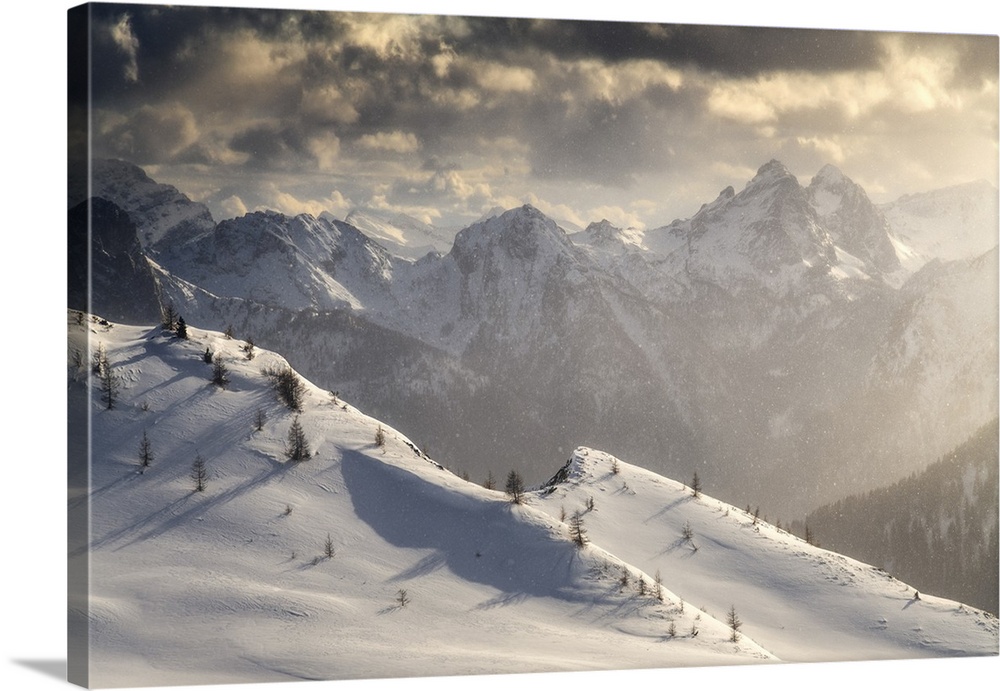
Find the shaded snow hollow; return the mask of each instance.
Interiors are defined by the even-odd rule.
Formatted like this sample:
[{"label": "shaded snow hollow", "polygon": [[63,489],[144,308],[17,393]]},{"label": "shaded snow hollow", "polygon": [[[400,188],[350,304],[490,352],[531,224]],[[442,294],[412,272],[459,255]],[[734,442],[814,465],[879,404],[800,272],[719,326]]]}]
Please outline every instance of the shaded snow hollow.
[{"label": "shaded snow hollow", "polygon": [[[239,341],[189,326],[187,342],[157,328],[77,322],[70,312],[70,410],[90,415],[93,443],[91,479],[80,491],[91,502],[91,591],[88,601],[70,601],[72,615],[89,621],[93,686],[333,679],[717,665],[781,661],[868,659],[997,654],[997,618],[959,604],[923,594],[871,567],[815,547],[704,494],[697,498],[683,485],[593,450],[577,449],[561,482],[528,492],[525,505],[513,506],[502,492],[466,482],[429,459],[401,434],[308,382],[300,414],[280,404],[261,369],[286,365],[282,356],[261,349],[248,361]],[[102,344],[122,386],[115,408],[105,410],[97,381],[73,363]],[[306,461],[288,462],[284,453],[288,430],[297,415],[313,455]],[[231,381],[224,390],[212,384],[206,349],[225,360]],[[580,549],[570,540],[570,517],[579,510],[590,542]],[[191,465],[200,455],[209,470],[206,491],[195,492]],[[150,441],[154,461],[140,473],[139,446],[144,432]],[[732,607],[744,623],[734,643],[726,619]],[[661,599],[654,597],[656,572],[662,577]],[[382,448],[374,443],[380,425],[387,440]],[[259,410],[267,417],[262,430],[254,429]],[[328,535],[335,554],[324,555]]]}]

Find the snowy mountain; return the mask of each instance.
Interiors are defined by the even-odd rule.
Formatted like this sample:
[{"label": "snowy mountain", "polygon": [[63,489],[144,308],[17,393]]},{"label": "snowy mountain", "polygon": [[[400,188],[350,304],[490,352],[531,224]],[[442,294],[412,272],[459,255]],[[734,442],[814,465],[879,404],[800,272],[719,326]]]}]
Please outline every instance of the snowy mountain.
[{"label": "snowy mountain", "polygon": [[313,309],[328,310],[346,307],[360,309],[386,299],[393,264],[388,252],[352,226],[343,222],[318,219],[306,214],[291,217],[275,212],[255,212],[242,217],[223,221],[211,232],[185,244],[189,259],[169,263],[171,270],[217,296],[242,298],[264,305],[292,310]]},{"label": "snowy mountain", "polygon": [[891,274],[901,268],[892,239],[892,232],[888,222],[882,213],[868,198],[864,190],[832,165],[825,165],[812,180],[806,191],[812,205],[836,246],[862,261],[868,275]]},{"label": "snowy mountain", "polygon": [[93,159],[89,192],[79,182],[70,181],[70,207],[85,200],[87,195],[104,198],[127,210],[133,221],[139,229],[139,241],[145,249],[155,253],[163,240],[168,239],[175,246],[213,230],[215,223],[207,207],[191,200],[172,186],[155,182],[141,168],[125,161],[110,159]]},{"label": "snowy mountain", "polygon": [[612,451],[660,474],[684,476],[698,468],[733,503],[753,502],[789,519],[874,481],[885,484],[920,469],[996,415],[996,284],[988,257],[975,264],[938,262],[911,276],[908,261],[895,265],[886,247],[905,247],[888,214],[873,206],[862,189],[828,165],[804,188],[779,161],[771,161],[739,193],[729,187],[691,218],[641,233],[601,223],[572,235],[531,205],[493,214],[459,232],[447,254],[430,253],[415,261],[396,256],[348,222],[267,212],[220,223],[209,233],[159,244],[154,266],[164,302],[172,302],[189,322],[219,330],[232,326],[236,334],[283,353],[304,375],[414,436],[448,467],[482,478],[507,463],[540,482],[554,463],[581,444]]},{"label": "snowy mountain", "polygon": [[[998,620],[980,611],[915,590],[876,569],[811,545],[734,507],[596,450],[578,448],[549,484],[526,492],[524,504],[513,505],[504,493],[464,481],[441,467],[400,432],[353,407],[352,402],[301,379],[296,411],[281,401],[274,384],[288,360],[260,347],[249,360],[244,342],[190,325],[186,340],[159,327],[113,324],[69,313],[70,416],[90,417],[92,467],[71,467],[72,511],[87,511],[91,529],[71,544],[71,564],[90,555],[90,590],[71,602],[70,632],[87,632],[92,652],[92,686],[359,678],[728,664],[805,660],[874,659],[997,654]],[[103,351],[104,368],[93,374],[86,356]],[[289,460],[302,441],[309,451]]]},{"label": "snowy mountain", "polygon": [[900,253],[902,260],[915,270],[934,257],[943,260],[971,259],[985,253],[997,245],[998,194],[996,188],[985,180],[919,194],[908,195],[881,207],[895,234],[907,246]]},{"label": "snowy mountain", "polygon": [[694,217],[646,232],[646,244],[655,250],[675,258],[677,268],[695,280],[706,281],[732,290],[747,281],[779,295],[812,268],[827,270],[839,264],[835,245],[810,202],[807,192],[781,162],[773,160],[760,168],[754,178],[737,194],[729,187],[713,203],[703,206]]},{"label": "snowy mountain", "polygon": [[[394,255],[415,261],[430,252],[446,253],[451,247],[455,233],[437,228],[405,214],[381,212],[373,209],[354,209],[345,217],[344,222],[355,227],[390,251]],[[324,214],[320,218],[334,219]]]}]

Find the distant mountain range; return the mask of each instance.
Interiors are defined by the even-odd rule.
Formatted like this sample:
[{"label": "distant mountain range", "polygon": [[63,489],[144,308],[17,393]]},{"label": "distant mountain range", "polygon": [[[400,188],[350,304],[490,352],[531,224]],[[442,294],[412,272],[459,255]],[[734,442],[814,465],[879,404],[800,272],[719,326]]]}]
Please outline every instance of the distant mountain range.
[{"label": "distant mountain range", "polygon": [[[697,471],[714,494],[739,505],[749,502],[787,520],[829,501],[904,477],[952,449],[997,415],[997,191],[989,185],[970,185],[875,206],[859,186],[828,165],[805,187],[778,161],[769,162],[738,192],[730,186],[690,218],[645,231],[616,228],[606,221],[569,233],[530,205],[492,214],[450,236],[418,222],[357,211],[345,220],[260,212],[214,224],[204,208],[123,161],[95,164],[93,192],[130,216],[156,286],[97,284],[90,304],[115,308],[115,301],[172,303],[191,325],[233,332],[281,352],[310,379],[402,430],[451,469],[480,479],[512,465],[535,483],[579,445],[602,448],[661,474],[683,478]],[[77,295],[69,306],[83,308],[89,304]],[[100,242],[106,229],[94,226],[94,242]]]}]

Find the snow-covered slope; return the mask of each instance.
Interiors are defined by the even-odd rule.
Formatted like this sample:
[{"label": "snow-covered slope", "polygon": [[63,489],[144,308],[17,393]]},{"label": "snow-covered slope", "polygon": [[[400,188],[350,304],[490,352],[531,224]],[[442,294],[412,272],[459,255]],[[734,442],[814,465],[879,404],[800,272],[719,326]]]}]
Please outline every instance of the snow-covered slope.
[{"label": "snow-covered slope", "polygon": [[[396,256],[416,260],[430,252],[446,253],[451,247],[455,233],[437,228],[405,214],[380,212],[372,209],[354,209],[345,217],[344,222],[354,226],[383,246]],[[327,214],[322,214],[320,218],[326,218]]]},{"label": "snow-covered slope", "polygon": [[973,259],[998,245],[998,204],[997,189],[985,180],[923,193],[908,195],[880,207],[900,240],[909,249],[908,253],[900,252],[901,258],[908,262],[911,270],[915,270],[931,259],[937,258],[942,260]]},{"label": "snow-covered slope", "polygon": [[743,632],[783,661],[874,659],[933,655],[997,654],[997,620],[992,615],[920,592],[877,569],[813,545],[746,512],[702,493],[696,498],[689,487],[591,449],[577,449],[564,471],[566,478],[537,500],[537,505],[552,514],[582,509],[592,497],[594,509],[584,514],[585,526],[594,542],[612,549],[620,558],[649,574],[659,572],[667,585],[688,603],[722,620],[733,606],[744,623]]},{"label": "snow-covered slope", "polygon": [[[384,425],[385,447],[374,444],[380,423],[307,383],[301,414],[285,408],[274,395],[261,369],[283,367],[284,358],[264,350],[248,361],[238,341],[190,327],[190,340],[181,340],[159,329],[87,322],[79,328],[71,318],[71,346],[80,352],[102,344],[122,388],[113,408],[106,409],[96,385],[90,394],[83,384],[87,371],[72,369],[71,401],[93,416],[94,461],[90,483],[92,578],[91,601],[70,603],[75,616],[88,618],[93,652],[92,683],[97,686],[236,681],[370,677],[721,664],[772,659],[748,637],[733,645],[725,625],[689,608],[681,614],[677,598],[665,590],[663,601],[617,589],[618,560],[597,546],[580,551],[568,538],[568,527],[531,506],[511,506],[502,493],[464,482],[421,454],[408,440]],[[298,418],[313,454],[305,461],[289,462],[284,453],[290,426]],[[227,363],[230,384],[224,389],[210,383],[212,368],[201,358],[207,348]],[[210,475],[204,492],[194,492],[193,462],[201,457]],[[139,451],[143,434],[151,442],[152,462],[142,469]],[[672,641],[666,634],[671,620],[679,633]],[[261,430],[254,428],[259,410],[266,418]],[[324,556],[328,534],[335,554]],[[697,618],[700,635],[689,636]]]},{"label": "snow-covered slope", "polygon": [[[241,342],[190,326],[188,341],[157,328],[105,324],[69,314],[70,414],[90,416],[94,447],[90,481],[72,489],[90,501],[91,594],[70,603],[74,618],[85,618],[93,653],[93,686],[373,677],[728,664],[775,660],[870,658],[997,654],[997,621],[980,612],[922,594],[869,568],[806,545],[708,497],[693,498],[681,485],[624,463],[613,474],[610,458],[596,451],[577,450],[563,482],[528,493],[526,505],[512,506],[502,493],[462,481],[419,451],[406,437],[306,381],[300,412],[280,404],[264,371],[285,367],[282,356],[260,349],[248,360]],[[103,347],[120,388],[109,410],[96,377],[89,388],[85,354]],[[579,510],[594,495],[594,510],[582,515],[591,542],[582,549],[574,545],[559,509]],[[302,426],[311,456],[290,462],[285,453],[294,421]],[[219,357],[229,371],[226,387],[214,385],[205,350]],[[738,643],[731,642],[725,614],[732,605],[744,623]],[[209,473],[204,491],[196,491],[192,472],[199,457]],[[140,465],[142,438],[148,439],[152,459],[147,468]],[[678,538],[685,522],[693,526],[693,545]],[[661,600],[654,596],[656,570],[662,575]]]}]

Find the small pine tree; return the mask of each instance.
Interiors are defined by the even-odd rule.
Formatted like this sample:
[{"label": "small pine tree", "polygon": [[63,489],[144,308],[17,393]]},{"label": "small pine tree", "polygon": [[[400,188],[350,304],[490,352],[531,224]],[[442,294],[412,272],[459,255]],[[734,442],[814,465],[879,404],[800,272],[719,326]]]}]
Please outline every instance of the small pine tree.
[{"label": "small pine tree", "polygon": [[692,488],[692,493],[695,498],[699,498],[702,489],[699,476],[695,471],[692,481],[691,490]]},{"label": "small pine tree", "polygon": [[693,530],[689,522],[686,522],[682,528],[682,537],[683,541],[687,542],[691,542],[693,539]]},{"label": "small pine tree", "polygon": [[234,333],[232,324],[228,324],[224,331],[224,335],[227,340],[232,340]]},{"label": "small pine tree", "polygon": [[576,511],[570,521],[570,536],[575,545],[579,548],[584,547],[588,541],[586,531],[583,524],[583,520],[579,511]]},{"label": "small pine tree", "polygon": [[663,596],[662,593],[662,580],[661,575],[659,570],[657,570],[654,579],[653,595],[657,600],[662,601]]},{"label": "small pine tree", "polygon": [[641,575],[638,580],[638,592],[640,596],[646,596],[646,583],[644,578]]},{"label": "small pine tree", "polygon": [[102,375],[105,369],[109,365],[106,349],[103,343],[99,343],[96,350],[93,355],[92,362],[92,373],[98,376]]},{"label": "small pine tree", "polygon": [[253,360],[255,353],[255,344],[252,338],[249,336],[241,347],[241,349],[244,353],[247,360]]},{"label": "small pine tree", "polygon": [[523,479],[517,471],[512,469],[508,474],[505,486],[505,492],[510,498],[512,504],[522,504],[524,500],[524,486]]},{"label": "small pine tree", "polygon": [[255,414],[254,423],[255,429],[258,431],[262,431],[267,418],[265,410],[259,408]]},{"label": "small pine tree", "polygon": [[105,357],[103,363],[100,367],[100,387],[102,396],[102,400],[107,410],[113,409],[118,399],[121,387],[121,382],[119,377]]},{"label": "small pine tree", "polygon": [[296,416],[293,421],[288,433],[288,443],[286,447],[286,457],[292,461],[300,461],[308,459],[311,454],[306,437],[298,416]]},{"label": "small pine tree", "polygon": [[489,471],[486,479],[483,484],[483,488],[490,490],[494,490],[496,486],[496,481],[492,471]]},{"label": "small pine tree", "polygon": [[732,605],[727,615],[727,622],[731,630],[730,641],[736,643],[739,639],[739,630],[743,623],[737,615],[734,604]]},{"label": "small pine tree", "polygon": [[380,448],[385,446],[385,434],[383,429],[381,425],[378,425],[375,435],[374,440],[375,446]]},{"label": "small pine tree", "polygon": [[586,509],[589,513],[595,510],[595,501],[593,496],[589,496],[585,504]]},{"label": "small pine tree", "polygon": [[220,388],[225,389],[229,383],[229,372],[228,368],[219,355],[216,355],[213,360],[213,366],[212,383]]},{"label": "small pine tree", "polygon": [[154,457],[152,449],[152,445],[145,430],[144,429],[141,441],[140,440],[139,455],[140,467],[144,469],[150,466]]},{"label": "small pine tree", "polygon": [[332,541],[331,535],[328,532],[326,539],[324,547],[324,556],[328,559],[332,559],[335,555],[335,550]]},{"label": "small pine tree", "polygon": [[760,509],[758,505],[755,510],[753,514],[753,525],[757,525],[759,520]]},{"label": "small pine tree", "polygon": [[805,540],[808,544],[812,545],[816,543],[814,543],[814,536],[807,522],[805,528]]},{"label": "small pine tree", "polygon": [[408,594],[406,589],[400,589],[397,593],[396,602],[400,608],[405,607],[410,601]]},{"label": "small pine tree", "polygon": [[177,337],[181,339],[188,339],[187,325],[183,317],[178,317],[176,330],[175,332]]},{"label": "small pine tree", "polygon": [[612,459],[611,464],[611,468],[612,474],[616,475],[620,473],[620,468],[617,459]]},{"label": "small pine tree", "polygon": [[281,369],[264,368],[263,374],[269,378],[273,388],[279,399],[291,410],[301,411],[306,389],[304,383],[291,367],[287,365]]},{"label": "small pine tree", "polygon": [[676,626],[675,622],[672,619],[668,627],[668,632],[667,630],[668,635],[671,639],[676,637],[677,633]]},{"label": "small pine tree", "polygon": [[199,453],[194,460],[192,467],[191,477],[195,484],[195,492],[202,492],[206,489],[206,485],[208,477],[207,467],[205,462]]},{"label": "small pine tree", "polygon": [[163,308],[161,324],[164,329],[171,332],[176,331],[178,323],[178,315],[171,301],[167,306]]},{"label": "small pine tree", "polygon": [[628,568],[623,563],[622,568],[622,573],[619,580],[620,588],[622,591],[628,586],[630,579]]}]

